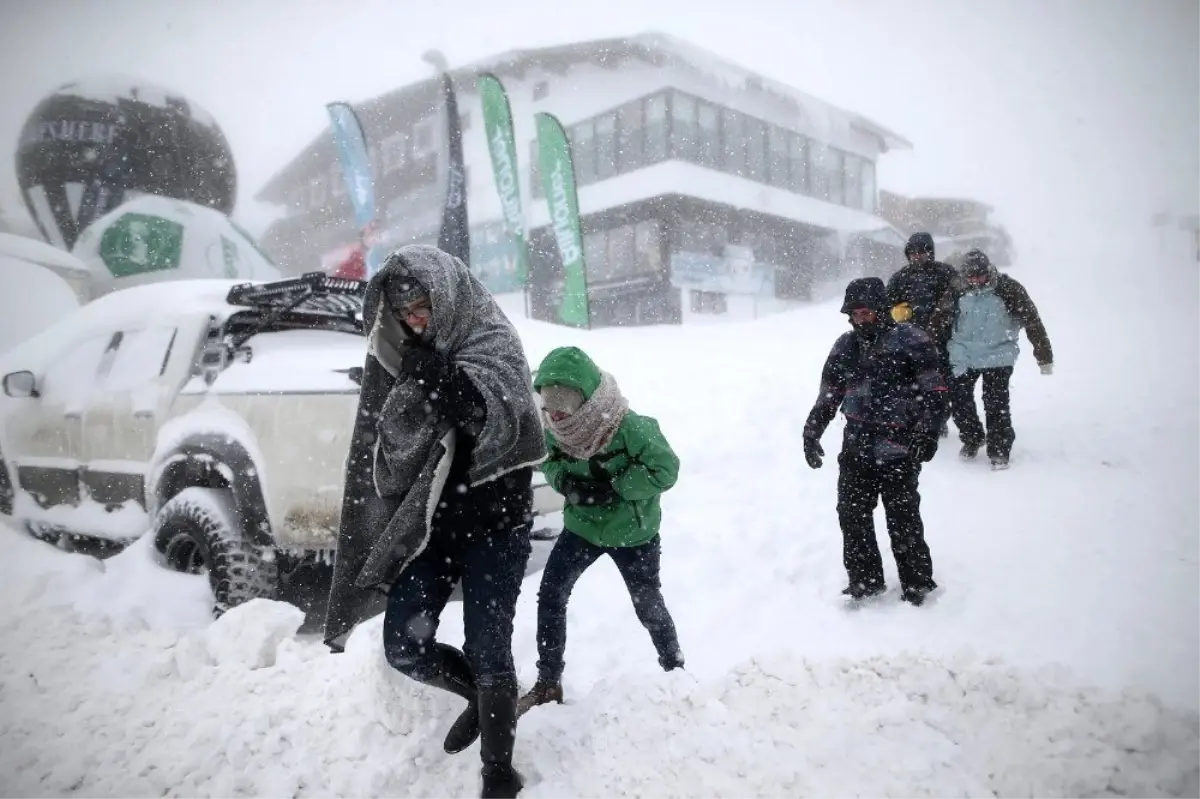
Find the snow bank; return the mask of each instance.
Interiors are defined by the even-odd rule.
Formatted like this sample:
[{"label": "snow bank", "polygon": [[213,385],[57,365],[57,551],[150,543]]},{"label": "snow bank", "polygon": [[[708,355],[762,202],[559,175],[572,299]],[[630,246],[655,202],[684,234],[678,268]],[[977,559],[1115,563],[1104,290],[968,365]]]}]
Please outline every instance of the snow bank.
[{"label": "snow bank", "polygon": [[[522,720],[517,760],[528,781],[526,796],[919,795],[1195,795],[1196,715],[1174,712],[1144,695],[1114,695],[1079,686],[1061,671],[1029,672],[967,656],[947,660],[905,655],[899,657],[813,661],[793,656],[743,662],[720,678],[700,681],[686,673],[605,680],[566,706],[538,708]],[[0,673],[4,688],[0,759],[6,794],[81,795],[476,796],[478,761],[473,752],[450,758],[440,751],[441,739],[463,702],[403,678],[384,663],[377,619],[358,630],[343,656],[294,637],[300,612],[286,605],[259,599],[229,613],[206,631],[123,630],[87,622],[77,608],[65,613],[34,605],[20,623],[10,618],[0,629],[5,637]]]}]

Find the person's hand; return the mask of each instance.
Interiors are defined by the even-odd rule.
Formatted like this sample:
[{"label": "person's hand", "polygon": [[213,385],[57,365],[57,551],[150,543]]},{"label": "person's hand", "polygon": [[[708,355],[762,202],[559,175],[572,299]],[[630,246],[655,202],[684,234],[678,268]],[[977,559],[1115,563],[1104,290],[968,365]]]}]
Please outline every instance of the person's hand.
[{"label": "person's hand", "polygon": [[825,453],[818,439],[812,436],[805,436],[803,439],[803,448],[805,459],[810,468],[815,469],[821,468],[823,462],[822,459]]},{"label": "person's hand", "polygon": [[563,495],[568,503],[577,506],[599,506],[615,504],[620,498],[611,483],[572,475],[565,475],[562,480]]},{"label": "person's hand", "polygon": [[926,463],[930,461],[934,458],[938,447],[937,439],[921,438],[913,442],[911,446],[910,451],[914,459],[920,463]]},{"label": "person's hand", "polygon": [[1053,363],[1046,363],[1040,365],[1041,374],[1046,375],[1052,375],[1053,371]]}]

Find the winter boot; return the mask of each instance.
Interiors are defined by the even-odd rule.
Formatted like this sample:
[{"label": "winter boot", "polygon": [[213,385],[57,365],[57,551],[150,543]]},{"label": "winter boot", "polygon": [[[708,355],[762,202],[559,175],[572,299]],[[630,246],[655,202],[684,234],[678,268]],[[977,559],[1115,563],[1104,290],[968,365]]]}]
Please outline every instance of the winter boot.
[{"label": "winter boot", "polygon": [[482,799],[514,799],[523,787],[523,778],[512,766],[517,720],[517,681],[514,673],[480,678],[478,703],[481,737],[480,753],[482,764]]},{"label": "winter boot", "polygon": [[886,585],[881,583],[877,584],[852,583],[840,592],[846,596],[854,600],[861,600],[881,595],[886,592]]},{"label": "winter boot", "polygon": [[967,460],[974,459],[977,455],[981,447],[981,444],[975,443],[964,442],[960,450],[959,454],[962,459]]},{"label": "winter boot", "polygon": [[913,586],[905,587],[902,591],[901,601],[907,602],[917,607],[921,606],[925,601],[926,597],[936,589],[937,585],[931,582],[927,585]]},{"label": "winter boot", "polygon": [[518,701],[518,716],[523,715],[535,706],[555,702],[559,704],[563,703],[563,691],[560,680],[539,677],[532,689]]},{"label": "winter boot", "polygon": [[464,654],[454,647],[441,643],[434,643],[433,654],[437,664],[437,670],[431,678],[424,682],[429,685],[456,694],[467,700],[468,706],[453,724],[444,741],[444,750],[450,754],[461,752],[472,744],[480,735],[476,685],[469,664]]},{"label": "winter boot", "polygon": [[990,457],[991,467],[993,471],[1005,470],[1009,468],[1009,459],[1007,455],[995,455]]}]

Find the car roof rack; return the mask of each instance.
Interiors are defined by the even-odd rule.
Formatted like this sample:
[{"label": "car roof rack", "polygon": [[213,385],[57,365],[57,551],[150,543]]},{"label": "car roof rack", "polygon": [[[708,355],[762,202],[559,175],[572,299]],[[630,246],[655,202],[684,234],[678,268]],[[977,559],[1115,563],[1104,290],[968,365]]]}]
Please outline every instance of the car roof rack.
[{"label": "car roof rack", "polygon": [[361,326],[362,307],[366,284],[361,281],[330,276],[322,272],[310,272],[299,277],[262,284],[245,283],[233,286],[227,294],[226,302],[231,305],[247,307],[263,312],[261,317],[231,338],[232,347],[240,348],[252,337],[277,325],[285,316],[294,319],[298,316],[315,322],[317,318],[336,317]]},{"label": "car roof rack", "polygon": [[355,316],[361,312],[366,285],[364,281],[331,276],[322,272],[310,272],[298,277],[265,283],[246,283],[233,286],[226,295],[226,302],[231,305],[284,312],[328,314],[339,316]]}]

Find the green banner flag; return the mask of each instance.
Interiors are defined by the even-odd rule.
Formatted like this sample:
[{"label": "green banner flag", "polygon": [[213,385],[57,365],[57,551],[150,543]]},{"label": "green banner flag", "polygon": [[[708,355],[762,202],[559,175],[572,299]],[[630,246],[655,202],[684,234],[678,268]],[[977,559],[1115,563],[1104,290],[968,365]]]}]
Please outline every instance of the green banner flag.
[{"label": "green banner flag", "polygon": [[562,262],[565,280],[564,291],[559,311],[560,319],[564,324],[582,327],[590,327],[588,291],[577,191],[569,143],[564,128],[557,118],[548,113],[538,112],[536,118],[540,173],[548,205],[551,224]]},{"label": "green banner flag", "polygon": [[525,236],[525,225],[521,202],[514,130],[509,99],[499,79],[486,73],[480,76],[479,85],[482,101],[484,125],[495,181],[502,207],[505,228],[516,244],[517,278],[523,286],[528,278],[528,254]]}]

